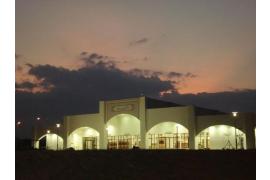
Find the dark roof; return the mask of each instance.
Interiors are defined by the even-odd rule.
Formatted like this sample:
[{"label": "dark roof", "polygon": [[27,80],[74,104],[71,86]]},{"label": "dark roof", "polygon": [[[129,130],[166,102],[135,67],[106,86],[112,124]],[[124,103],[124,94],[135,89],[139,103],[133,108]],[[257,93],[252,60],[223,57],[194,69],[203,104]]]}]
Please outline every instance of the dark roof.
[{"label": "dark roof", "polygon": [[[176,103],[160,100],[147,97],[145,97],[146,99],[146,108],[150,109],[159,108],[176,107],[184,106],[186,105],[181,105]],[[219,115],[226,114],[226,113],[216,110],[204,108],[196,106],[194,106],[195,115],[197,116],[200,115]]]},{"label": "dark roof", "polygon": [[[152,98],[148,97],[145,97],[145,108],[148,109],[162,108],[173,107],[178,107],[185,106],[187,105],[182,105],[175,103],[162,100]],[[210,109],[196,106],[195,106],[194,107],[195,114],[196,116],[201,115],[219,115],[228,114],[217,110]],[[115,99],[111,98],[113,99],[108,99],[105,101],[117,100],[119,99]],[[134,98],[138,98],[136,97],[128,97],[128,99]]]},{"label": "dark roof", "polygon": [[144,98],[146,98],[145,107],[149,109],[158,108],[174,107],[175,107],[184,106],[179,104],[174,103],[161,100],[151,98],[147,97]]},{"label": "dark roof", "polygon": [[226,113],[216,110],[204,108],[196,106],[194,106],[195,114],[196,116],[201,115],[219,115],[226,114]]}]

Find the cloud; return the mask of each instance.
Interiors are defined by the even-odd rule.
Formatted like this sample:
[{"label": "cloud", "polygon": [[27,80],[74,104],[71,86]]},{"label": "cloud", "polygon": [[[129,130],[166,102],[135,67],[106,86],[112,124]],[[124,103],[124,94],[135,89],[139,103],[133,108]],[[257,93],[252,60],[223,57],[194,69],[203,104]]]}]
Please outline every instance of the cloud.
[{"label": "cloud", "polygon": [[174,71],[167,73],[167,77],[171,79],[176,78],[194,78],[198,76],[190,72],[185,73],[173,72]]},{"label": "cloud", "polygon": [[25,64],[25,65],[30,68],[34,67],[32,64],[28,63]]},{"label": "cloud", "polygon": [[[29,63],[24,64],[29,68],[28,75],[32,76],[38,83],[35,89],[35,92],[39,90],[46,91],[62,89],[74,89],[75,87],[82,88],[80,87],[86,88],[83,83],[93,86],[96,84],[100,85],[100,82],[113,78],[112,82],[117,82],[116,84],[111,86],[112,87],[117,86],[121,87],[122,85],[121,81],[130,83],[131,79],[137,83],[144,83],[140,89],[135,85],[132,91],[139,89],[141,90],[137,94],[148,92],[152,95],[158,94],[161,92],[173,91],[175,88],[175,83],[180,83],[183,79],[196,76],[189,72],[187,73],[170,72],[156,71],[145,69],[140,69],[136,68],[129,70],[124,71],[118,68],[117,66],[121,61],[116,60],[112,57],[107,56],[96,53],[89,53],[84,51],[80,53],[80,58],[79,58],[82,62],[82,67],[76,70],[71,70],[66,68],[60,67],[56,67],[48,64],[46,65],[33,65]],[[168,88],[158,88],[158,82],[162,86],[165,82]],[[34,89],[29,87],[23,87],[27,90]],[[17,84],[17,89],[23,90]],[[124,90],[126,88],[120,88]],[[153,90],[157,90],[154,93]],[[155,82],[157,84],[152,84]],[[102,88],[102,86],[97,88]],[[105,89],[110,89],[109,87]],[[146,90],[143,88],[148,88]]]},{"label": "cloud", "polygon": [[[136,76],[132,73],[123,71],[112,65],[110,61],[105,61],[99,55],[93,55],[88,57],[87,63],[93,59],[102,59],[97,61],[92,61],[92,66],[86,65],[76,70],[72,70],[61,67],[57,67],[50,65],[29,65],[29,69],[28,74],[32,75],[38,80],[38,84],[34,84],[29,82],[19,83],[16,84],[17,89],[16,94],[16,117],[20,117],[29,118],[37,112],[53,119],[62,118],[63,115],[96,112],[97,110],[98,101],[104,99],[109,99],[133,97],[139,96],[142,94],[147,95],[158,96],[161,91],[175,90],[175,88],[171,81],[167,80],[162,80],[157,77]],[[52,87],[49,92],[35,93],[20,91],[19,88],[26,88],[30,89],[37,86],[46,89]]]},{"label": "cloud", "polygon": [[128,73],[133,75],[135,76],[150,77],[158,77],[158,78],[164,74],[164,72],[160,71],[154,71],[146,69],[141,69],[136,68],[129,70]]},{"label": "cloud", "polygon": [[190,72],[189,72],[184,75],[184,76],[188,78],[194,78],[198,76],[199,75],[196,75]]},{"label": "cloud", "polygon": [[183,77],[183,73],[174,72],[170,72],[166,75],[170,78],[176,78],[174,77],[178,78]]},{"label": "cloud", "polygon": [[129,46],[135,46],[144,44],[148,42],[149,40],[150,39],[145,37],[138,40],[132,41],[129,43]]},{"label": "cloud", "polygon": [[15,83],[15,88],[18,89],[24,89],[31,90],[35,87],[37,87],[37,84],[27,81],[20,83]]},{"label": "cloud", "polygon": [[54,85],[54,91],[74,91],[79,90],[80,92],[85,91],[92,93],[98,94],[102,92],[101,89],[107,89],[110,93],[104,91],[104,94],[100,94],[99,97],[115,95],[122,95],[127,94],[127,96],[132,95],[140,95],[141,93],[158,94],[160,91],[174,89],[174,87],[170,81],[162,80],[155,76],[148,77],[142,76],[137,76],[130,72],[126,72],[121,70],[116,67],[109,61],[108,62],[102,61],[93,62],[93,66],[86,66],[81,68],[77,70],[71,70],[60,67],[57,67],[49,65],[38,65],[33,67],[29,70],[29,74],[33,75],[44,83]]},{"label": "cloud", "polygon": [[112,68],[117,68],[115,67],[119,64],[125,64],[129,62],[125,60],[119,61],[121,60],[116,60],[115,58],[107,56],[102,55],[95,53],[81,52],[80,57],[80,59],[83,63],[83,68],[84,66],[91,67],[95,66],[98,67],[98,66],[101,67]]},{"label": "cloud", "polygon": [[83,56],[88,54],[88,52],[84,51],[83,52],[82,51],[80,55],[82,55]]},{"label": "cloud", "polygon": [[160,77],[166,77],[166,79],[168,79],[173,82],[176,80],[180,81],[181,80],[189,78],[194,78],[198,76],[194,74],[189,72],[186,73],[174,72],[155,71],[145,69],[141,69],[136,68],[132,69],[128,72],[136,76],[156,77],[162,78]]}]

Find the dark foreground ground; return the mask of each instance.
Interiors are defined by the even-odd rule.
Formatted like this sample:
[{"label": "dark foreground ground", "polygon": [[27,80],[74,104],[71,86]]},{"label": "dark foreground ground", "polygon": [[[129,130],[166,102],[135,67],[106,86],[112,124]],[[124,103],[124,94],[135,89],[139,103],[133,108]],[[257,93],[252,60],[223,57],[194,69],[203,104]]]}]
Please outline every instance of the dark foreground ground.
[{"label": "dark foreground ground", "polygon": [[54,180],[64,179],[68,180],[113,179],[122,179],[126,180],[135,179],[146,179],[150,180],[157,179],[192,179],[196,180],[207,179],[211,180],[216,179],[236,180],[255,179],[256,171],[256,150],[240,151],[190,151],[162,150],[164,151],[152,150],[105,151],[37,151],[33,150],[31,151],[16,151],[16,160],[15,164],[16,172],[16,179],[31,180],[45,180],[49,179]]}]

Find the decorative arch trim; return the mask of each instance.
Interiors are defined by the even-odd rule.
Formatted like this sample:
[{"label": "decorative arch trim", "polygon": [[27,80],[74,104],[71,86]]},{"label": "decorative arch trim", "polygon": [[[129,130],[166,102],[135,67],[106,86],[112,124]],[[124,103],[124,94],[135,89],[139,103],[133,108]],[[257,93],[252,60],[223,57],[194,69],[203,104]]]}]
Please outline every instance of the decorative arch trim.
[{"label": "decorative arch trim", "polygon": [[204,127],[206,128],[202,128],[198,129],[198,132],[197,130],[196,136],[200,134],[200,133],[208,128],[209,128],[213,126],[220,126],[224,125],[225,126],[229,126],[237,129],[241,131],[246,134],[245,129],[240,129],[236,126],[232,125],[234,124],[229,123],[225,124],[226,123],[216,123],[206,126]]},{"label": "decorative arch trim", "polygon": [[106,123],[106,124],[114,118],[116,118],[118,116],[124,116],[125,115],[130,116],[134,118],[139,121],[141,120],[136,116],[131,114],[125,113],[120,113],[118,114],[117,114],[113,116],[109,119],[108,120]]},{"label": "decorative arch trim", "polygon": [[69,136],[76,131],[80,129],[87,128],[89,128],[97,132],[99,136],[100,134],[100,132],[96,129],[89,126],[81,126],[83,127],[79,127],[71,131],[68,135]]},{"label": "decorative arch trim", "polygon": [[189,128],[185,125],[177,121],[161,121],[163,122],[158,122],[154,124],[150,127],[147,128],[146,132],[148,132],[154,127],[162,123],[170,122],[171,123],[175,123],[183,126],[184,127],[189,131]]},{"label": "decorative arch trim", "polygon": [[[40,140],[47,135],[49,134],[44,134],[38,138],[38,142]],[[64,140],[63,137],[55,133],[50,133],[50,135],[54,135],[54,134],[61,138],[63,140]]]},{"label": "decorative arch trim", "polygon": [[180,125],[187,129],[189,132],[189,129],[184,125],[178,122],[174,121],[162,121],[164,122],[155,123],[155,124],[150,127],[152,128],[148,128],[146,132],[147,133],[153,128],[158,125],[162,124],[163,123],[175,123]]}]

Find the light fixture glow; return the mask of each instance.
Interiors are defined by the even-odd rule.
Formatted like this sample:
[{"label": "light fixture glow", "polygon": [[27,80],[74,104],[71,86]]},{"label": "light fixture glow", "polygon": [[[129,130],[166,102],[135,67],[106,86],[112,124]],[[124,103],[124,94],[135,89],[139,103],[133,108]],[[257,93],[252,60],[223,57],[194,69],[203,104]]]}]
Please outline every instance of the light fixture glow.
[{"label": "light fixture glow", "polygon": [[20,125],[21,123],[21,121],[19,121],[18,120],[17,125]]},{"label": "light fixture glow", "polygon": [[106,129],[109,135],[112,134],[113,128],[113,126],[109,125]]},{"label": "light fixture glow", "polygon": [[238,114],[238,112],[232,112],[233,117],[236,117]]},{"label": "light fixture glow", "polygon": [[40,120],[40,117],[35,118],[38,120]]},{"label": "light fixture glow", "polygon": [[50,132],[50,130],[47,130],[47,134],[51,133]]},{"label": "light fixture glow", "polygon": [[56,124],[56,127],[59,128],[60,128],[61,124]]}]

